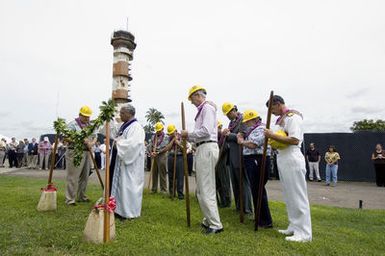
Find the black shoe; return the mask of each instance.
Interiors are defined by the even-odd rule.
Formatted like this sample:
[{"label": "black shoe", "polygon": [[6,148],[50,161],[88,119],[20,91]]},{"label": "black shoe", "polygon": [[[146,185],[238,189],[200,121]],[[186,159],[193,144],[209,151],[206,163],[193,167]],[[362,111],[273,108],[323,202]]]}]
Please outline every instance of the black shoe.
[{"label": "black shoe", "polygon": [[267,224],[269,225],[258,225],[259,227],[265,229],[269,229],[273,228],[273,225],[271,224]]},{"label": "black shoe", "polygon": [[321,178],[320,180],[319,178],[318,182],[322,182]]},{"label": "black shoe", "polygon": [[201,228],[205,230],[209,229],[209,226],[208,226],[203,223],[201,223]]},{"label": "black shoe", "polygon": [[90,199],[86,198],[85,199],[81,199],[77,201],[79,202],[83,202],[87,203],[90,202]]},{"label": "black shoe", "polygon": [[225,207],[226,208],[232,207],[231,206],[231,202],[230,202],[226,204]]},{"label": "black shoe", "polygon": [[121,221],[125,221],[129,218],[126,218],[116,213],[114,213],[115,218],[119,219]]},{"label": "black shoe", "polygon": [[75,203],[71,203],[67,204],[67,206],[77,206],[77,204]]},{"label": "black shoe", "polygon": [[216,229],[208,228],[205,233],[205,235],[217,234],[223,232],[224,230],[223,228],[219,229]]}]

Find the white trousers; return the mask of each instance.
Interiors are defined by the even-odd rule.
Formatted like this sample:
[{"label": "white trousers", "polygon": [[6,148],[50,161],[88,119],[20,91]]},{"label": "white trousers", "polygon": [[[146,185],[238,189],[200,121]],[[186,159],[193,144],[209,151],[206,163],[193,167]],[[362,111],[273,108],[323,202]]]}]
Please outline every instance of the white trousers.
[{"label": "white trousers", "polygon": [[104,170],[105,168],[105,162],[106,154],[102,152],[100,153],[101,159],[101,169]]},{"label": "white trousers", "polygon": [[211,228],[215,229],[219,229],[223,228],[220,218],[217,204],[216,195],[215,167],[218,157],[219,152],[217,143],[206,143],[201,145],[197,148],[195,158],[194,165],[196,172],[196,182],[197,184],[196,193],[201,210],[204,217],[202,223]]},{"label": "white trousers", "polygon": [[312,233],[310,209],[307,192],[307,188],[305,176],[306,172],[305,160],[299,148],[290,146],[284,150],[280,150],[277,159],[278,169],[281,183],[283,187],[283,197],[286,204],[288,216],[289,224],[288,230],[293,231],[295,235],[307,239],[312,239]]},{"label": "white trousers", "polygon": [[312,180],[313,180],[313,173],[315,173],[317,180],[321,180],[319,172],[319,163],[317,162],[308,162],[309,168],[309,179]]}]

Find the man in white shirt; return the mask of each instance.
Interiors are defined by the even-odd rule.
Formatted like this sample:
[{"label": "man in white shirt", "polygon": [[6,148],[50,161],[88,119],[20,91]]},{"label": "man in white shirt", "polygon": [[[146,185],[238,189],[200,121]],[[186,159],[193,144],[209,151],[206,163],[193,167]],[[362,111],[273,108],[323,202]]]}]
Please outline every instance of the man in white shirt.
[{"label": "man in white shirt", "polygon": [[312,240],[312,233],[310,209],[307,192],[307,188],[305,176],[306,172],[305,159],[301,151],[301,146],[303,139],[302,121],[302,116],[298,111],[288,109],[285,105],[284,99],[278,95],[274,95],[272,101],[272,114],[279,116],[276,125],[285,132],[286,136],[275,133],[270,130],[265,129],[265,136],[274,140],[284,145],[278,149],[277,161],[280,180],[283,187],[283,194],[287,209],[289,224],[287,230],[279,230],[280,233],[287,235],[286,240],[297,242],[307,242]]},{"label": "man in white shirt", "polygon": [[201,225],[204,229],[204,234],[215,234],[223,231],[223,226],[220,220],[216,197],[215,170],[215,166],[218,159],[219,150],[217,143],[217,120],[216,107],[214,103],[206,100],[206,90],[200,86],[193,86],[190,90],[188,97],[192,104],[197,107],[198,112],[195,118],[195,126],[192,132],[185,130],[181,131],[181,136],[196,144],[197,149],[194,162],[196,174],[196,180],[197,186],[196,193],[200,207],[204,217]]}]

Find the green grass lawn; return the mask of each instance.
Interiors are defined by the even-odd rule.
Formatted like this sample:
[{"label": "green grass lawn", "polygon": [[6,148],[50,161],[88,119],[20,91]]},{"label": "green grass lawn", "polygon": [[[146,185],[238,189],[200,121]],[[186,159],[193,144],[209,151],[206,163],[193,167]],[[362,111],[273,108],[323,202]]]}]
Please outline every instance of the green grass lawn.
[{"label": "green grass lawn", "polygon": [[[239,218],[234,209],[219,209],[225,232],[216,235],[206,236],[201,234],[200,229],[201,216],[198,204],[195,198],[191,198],[191,215],[192,227],[187,229],[185,218],[185,201],[173,201],[164,196],[145,193],[143,202],[142,217],[136,220],[122,222],[116,219],[116,239],[107,245],[98,245],[87,243],[82,240],[83,230],[93,203],[83,203],[75,207],[67,207],[64,203],[64,182],[58,182],[58,212],[37,212],[36,208],[40,195],[40,188],[45,186],[46,180],[0,176],[1,207],[0,212],[0,255],[259,255],[385,255],[385,210],[360,210],[318,206],[312,206],[313,243],[297,243],[287,242],[275,229],[287,227],[287,218],[284,204],[279,202],[270,202],[275,228],[271,230],[253,231],[253,224],[251,220],[246,220],[244,225],[239,223]],[[94,184],[88,187],[88,195],[94,201],[101,196],[100,188]]]}]

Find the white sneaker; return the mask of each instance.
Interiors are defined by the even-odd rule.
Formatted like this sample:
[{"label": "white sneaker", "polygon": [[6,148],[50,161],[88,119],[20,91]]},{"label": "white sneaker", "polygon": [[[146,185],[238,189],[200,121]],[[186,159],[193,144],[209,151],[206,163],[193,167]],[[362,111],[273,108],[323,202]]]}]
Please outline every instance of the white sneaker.
[{"label": "white sneaker", "polygon": [[311,238],[306,238],[301,236],[295,235],[291,236],[285,238],[286,241],[297,242],[308,242],[312,240]]},{"label": "white sneaker", "polygon": [[294,231],[287,229],[285,230],[278,230],[278,232],[287,236],[293,235],[294,233]]}]

